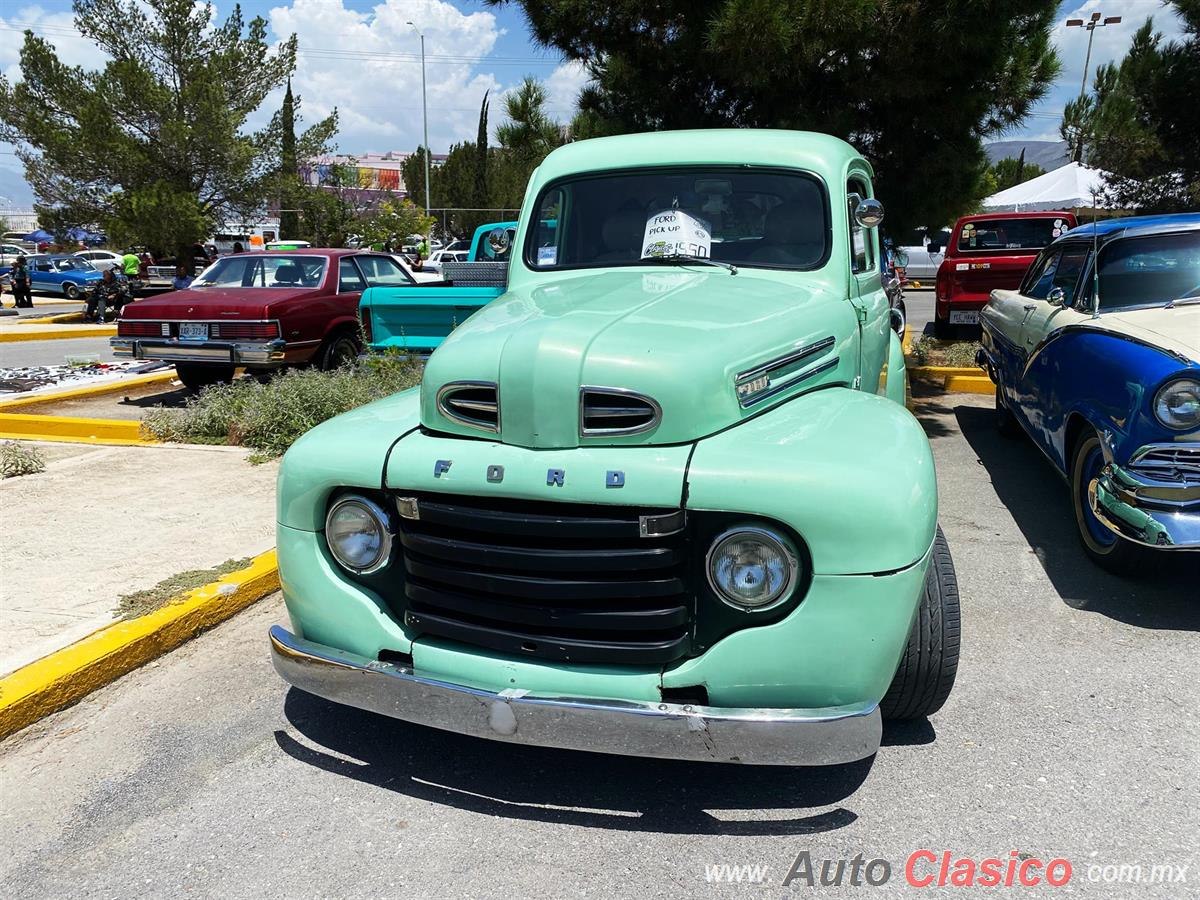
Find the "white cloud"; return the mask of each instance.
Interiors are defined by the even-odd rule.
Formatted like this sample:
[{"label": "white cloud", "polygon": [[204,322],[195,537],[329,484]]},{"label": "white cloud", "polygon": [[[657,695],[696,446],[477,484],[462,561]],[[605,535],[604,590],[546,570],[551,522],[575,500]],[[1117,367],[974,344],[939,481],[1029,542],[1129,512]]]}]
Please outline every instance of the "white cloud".
[{"label": "white cloud", "polygon": [[80,34],[75,27],[73,13],[68,11],[49,12],[37,5],[15,8],[4,4],[10,15],[0,17],[0,72],[11,82],[20,79],[19,57],[24,38],[22,32],[26,29],[32,29],[56,48],[60,60],[67,65],[81,65],[87,68],[96,68],[106,57],[93,42]]},{"label": "white cloud", "polygon": [[557,118],[565,120],[573,116],[580,91],[592,81],[584,65],[576,61],[569,61],[561,64],[545,79],[548,95],[548,106]]},{"label": "white cloud", "polygon": [[[345,8],[341,0],[296,0],[291,5],[275,7],[268,14],[273,32],[281,39],[295,32],[301,49],[292,88],[303,98],[302,114],[306,123],[317,121],[337,106],[340,122],[339,148],[349,153],[376,150],[414,150],[422,141],[422,104],[420,39],[408,20],[424,31],[431,145],[435,152],[444,152],[452,142],[474,139],[479,104],[485,91],[499,92],[500,82],[478,58],[491,52],[501,32],[492,13],[483,12],[464,13],[449,3],[438,0],[384,0],[366,14]],[[281,93],[269,99],[265,107],[273,111],[281,102]]]}]

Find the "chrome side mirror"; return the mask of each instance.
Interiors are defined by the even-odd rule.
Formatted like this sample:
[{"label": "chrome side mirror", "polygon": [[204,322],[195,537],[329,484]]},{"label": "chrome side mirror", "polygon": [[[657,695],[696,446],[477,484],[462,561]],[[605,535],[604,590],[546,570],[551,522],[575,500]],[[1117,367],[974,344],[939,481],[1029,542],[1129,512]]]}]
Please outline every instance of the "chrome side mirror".
[{"label": "chrome side mirror", "polygon": [[1048,293],[1047,300],[1051,305],[1058,306],[1065,306],[1065,291],[1060,287],[1053,287]]},{"label": "chrome side mirror", "polygon": [[861,199],[855,208],[854,213],[855,220],[861,227],[874,228],[882,223],[884,216],[884,210],[882,205],[879,201],[872,198]]},{"label": "chrome side mirror", "polygon": [[495,228],[490,231],[487,238],[489,246],[495,255],[502,255],[509,249],[510,243],[510,239],[505,228]]}]

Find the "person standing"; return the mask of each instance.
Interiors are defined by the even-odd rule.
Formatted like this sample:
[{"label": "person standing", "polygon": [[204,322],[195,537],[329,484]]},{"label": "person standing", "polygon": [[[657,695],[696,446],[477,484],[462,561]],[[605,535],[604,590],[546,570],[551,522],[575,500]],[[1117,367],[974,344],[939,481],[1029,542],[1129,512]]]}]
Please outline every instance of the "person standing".
[{"label": "person standing", "polygon": [[172,284],[174,290],[184,290],[189,288],[194,278],[192,274],[191,267],[184,264],[178,264],[176,269]]},{"label": "person standing", "polygon": [[141,263],[137,255],[131,252],[126,252],[122,258],[123,273],[130,278],[134,278],[138,275]]},{"label": "person standing", "polygon": [[31,293],[31,278],[25,257],[21,254],[17,259],[11,274],[15,308],[33,308]]}]

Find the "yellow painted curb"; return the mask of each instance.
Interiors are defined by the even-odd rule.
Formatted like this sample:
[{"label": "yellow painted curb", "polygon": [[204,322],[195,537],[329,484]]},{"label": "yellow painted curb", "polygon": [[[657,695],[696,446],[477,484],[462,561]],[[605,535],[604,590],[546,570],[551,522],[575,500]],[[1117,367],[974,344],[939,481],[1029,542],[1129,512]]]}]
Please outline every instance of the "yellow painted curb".
[{"label": "yellow painted curb", "polygon": [[65,313],[36,317],[24,317],[19,320],[18,324],[23,326],[33,325],[78,322],[83,322],[84,311],[77,311],[75,312]]},{"label": "yellow painted curb", "polygon": [[250,566],[190,592],[152,613],[135,619],[112,624],[67,647],[30,664],[0,679],[0,740],[61,709],[214,626],[280,587],[275,550],[256,556]]},{"label": "yellow painted curb", "polygon": [[0,413],[0,439],[14,439],[125,445],[142,445],[159,443],[143,437],[140,420],[130,420],[53,416],[17,413]]},{"label": "yellow painted curb", "polygon": [[82,297],[73,300],[64,296],[58,297],[34,297],[32,301],[35,307],[40,306],[57,305],[75,303],[81,304],[86,304],[86,299]]},{"label": "yellow painted curb", "polygon": [[904,335],[902,341],[902,353],[906,356],[911,352],[912,346],[912,340],[913,330],[906,325]]},{"label": "yellow painted curb", "polygon": [[944,389],[949,392],[958,392],[990,395],[995,392],[995,385],[987,375],[952,375],[945,378]]},{"label": "yellow painted curb", "polygon": [[983,374],[983,370],[976,366],[962,367],[938,366],[922,366],[910,368],[909,372],[927,377],[972,376],[979,376]]},{"label": "yellow painted curb", "polygon": [[127,377],[120,380],[96,385],[81,386],[58,391],[26,396],[20,396],[0,401],[0,411],[39,405],[67,400],[119,392],[128,389],[156,383],[165,383],[177,380],[177,375],[173,367],[162,371]]},{"label": "yellow painted curb", "polygon": [[116,325],[64,325],[51,328],[32,328],[0,332],[0,343],[28,341],[36,341],[62,339],[75,339],[87,337],[103,337],[116,335],[117,331]]}]

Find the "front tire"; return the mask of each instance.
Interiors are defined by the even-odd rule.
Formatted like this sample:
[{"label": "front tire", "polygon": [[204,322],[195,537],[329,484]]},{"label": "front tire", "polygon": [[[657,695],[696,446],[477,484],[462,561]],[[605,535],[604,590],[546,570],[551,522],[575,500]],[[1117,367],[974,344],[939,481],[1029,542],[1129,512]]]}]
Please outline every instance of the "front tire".
[{"label": "front tire", "polygon": [[68,282],[64,284],[64,292],[67,299],[71,300],[75,300],[79,299],[81,295],[81,291],[78,285]]},{"label": "front tire", "polygon": [[956,576],[947,542],[939,525],[936,532],[932,555],[919,608],[891,685],[880,704],[882,716],[889,720],[922,718],[936,713],[948,699],[956,678],[960,647],[960,603]]},{"label": "front tire", "polygon": [[180,380],[190,392],[195,393],[208,386],[232,382],[235,368],[231,365],[186,363],[177,363],[175,367]]},{"label": "front tire", "polygon": [[1136,544],[1113,533],[1092,511],[1089,496],[1089,484],[1097,477],[1104,466],[1104,459],[1098,434],[1088,427],[1078,439],[1071,459],[1070,478],[1073,508],[1080,539],[1086,554],[1098,566],[1119,575],[1130,575],[1145,565],[1148,552]]}]

